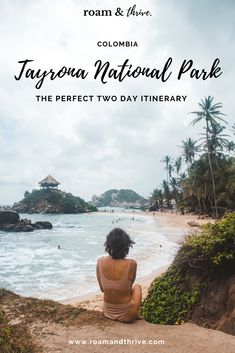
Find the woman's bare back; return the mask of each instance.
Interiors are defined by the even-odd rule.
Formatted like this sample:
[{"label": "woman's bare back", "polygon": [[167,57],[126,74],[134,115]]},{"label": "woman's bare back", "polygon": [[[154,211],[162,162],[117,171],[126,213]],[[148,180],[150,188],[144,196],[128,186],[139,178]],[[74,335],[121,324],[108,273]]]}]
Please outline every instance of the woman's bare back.
[{"label": "woman's bare back", "polygon": [[[114,259],[110,256],[105,256],[98,260],[101,263],[97,263],[97,274],[98,280],[100,284],[101,289],[104,293],[104,301],[112,303],[126,303],[130,301],[132,296],[132,288],[131,288],[136,276],[136,261],[131,259]],[[102,282],[106,282],[107,288],[102,288]],[[113,285],[109,285],[109,280],[110,282]]]}]

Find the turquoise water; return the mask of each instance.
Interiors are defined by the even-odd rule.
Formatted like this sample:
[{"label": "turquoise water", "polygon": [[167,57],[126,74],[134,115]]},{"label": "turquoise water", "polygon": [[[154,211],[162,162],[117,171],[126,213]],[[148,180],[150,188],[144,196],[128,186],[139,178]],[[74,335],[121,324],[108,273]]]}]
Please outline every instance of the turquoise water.
[{"label": "turquoise water", "polygon": [[95,274],[96,268],[96,262],[99,256],[104,255],[104,248],[103,244],[108,233],[113,227],[120,227],[126,230],[136,243],[130,251],[129,257],[138,259],[138,274],[137,279],[149,274],[154,270],[170,263],[176,251],[176,245],[168,240],[161,231],[161,227],[156,233],[156,227],[153,228],[152,218],[140,216],[134,213],[132,215],[106,212],[76,215],[21,215],[21,218],[29,218],[33,221],[42,220],[48,220],[52,222],[53,230],[40,230],[29,233],[8,233],[0,232],[0,286],[22,295],[59,300],[63,300],[98,291],[98,287]]}]

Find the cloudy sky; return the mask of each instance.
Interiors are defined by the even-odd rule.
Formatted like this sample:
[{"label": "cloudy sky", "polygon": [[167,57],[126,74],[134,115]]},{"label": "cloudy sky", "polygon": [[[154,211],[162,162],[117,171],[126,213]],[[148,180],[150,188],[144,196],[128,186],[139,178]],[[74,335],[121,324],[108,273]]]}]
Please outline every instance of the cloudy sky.
[{"label": "cloudy sky", "polygon": [[[222,102],[229,124],[234,122],[234,74],[235,2],[227,0],[222,1],[206,0],[154,0],[136,1],[118,0],[113,1],[45,0],[0,0],[0,44],[1,48],[0,65],[0,204],[9,204],[22,198],[25,190],[32,190],[42,178],[50,174],[60,181],[62,189],[89,200],[93,194],[99,194],[111,188],[130,188],[145,196],[149,196],[152,190],[160,184],[165,173],[161,158],[167,154],[175,157],[181,154],[180,146],[182,140],[190,136],[195,138],[202,128],[188,127],[192,116],[189,112],[196,109],[200,99],[208,95],[214,96],[216,102]],[[162,67],[169,56],[173,58],[172,70],[174,75],[165,83],[144,78],[138,79],[128,79],[121,83],[111,80],[105,85],[92,78],[95,60],[110,61],[114,67],[123,63],[127,57],[134,66]],[[36,102],[35,94],[46,95],[187,95],[187,101],[181,103],[93,102],[75,103]],[[65,65],[69,67],[86,68],[90,74],[85,80],[66,78],[53,81],[46,79],[40,90],[35,89],[35,81],[23,79],[17,82],[14,78],[20,71],[18,60],[33,59],[32,68],[58,69]],[[215,58],[220,58],[223,73],[220,78],[205,81],[189,79],[187,75],[179,81],[175,78],[177,69],[184,59],[193,59],[195,67],[209,70]],[[125,9],[135,4],[140,9],[151,11],[152,17],[83,17],[83,9],[110,9],[114,12],[117,7]],[[98,48],[96,43],[100,41],[137,41],[138,48]]]}]

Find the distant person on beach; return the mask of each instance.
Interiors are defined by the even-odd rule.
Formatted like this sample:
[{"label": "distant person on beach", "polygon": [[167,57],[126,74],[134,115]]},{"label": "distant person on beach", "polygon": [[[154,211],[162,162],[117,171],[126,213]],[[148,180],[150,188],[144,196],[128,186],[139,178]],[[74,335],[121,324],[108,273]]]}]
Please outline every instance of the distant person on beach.
[{"label": "distant person on beach", "polygon": [[129,249],[134,243],[126,232],[119,228],[114,228],[107,236],[104,244],[106,253],[107,251],[110,256],[103,256],[98,259],[96,269],[97,277],[101,291],[104,293],[103,298],[103,312],[105,317],[122,322],[132,322],[137,319],[142,298],[142,292],[140,284],[136,284],[132,287],[136,277],[137,264],[134,259],[127,259],[125,258],[129,252]]}]

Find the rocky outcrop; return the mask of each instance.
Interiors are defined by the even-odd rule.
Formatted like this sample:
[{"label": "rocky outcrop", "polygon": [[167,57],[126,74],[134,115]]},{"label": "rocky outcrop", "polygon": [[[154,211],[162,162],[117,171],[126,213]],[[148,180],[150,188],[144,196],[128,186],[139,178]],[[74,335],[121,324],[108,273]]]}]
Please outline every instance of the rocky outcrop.
[{"label": "rocky outcrop", "polygon": [[51,223],[47,221],[42,221],[34,223],[31,222],[31,220],[25,219],[20,219],[20,217],[18,213],[14,211],[4,210],[0,210],[0,231],[13,232],[31,232],[35,230],[44,229],[52,229],[52,226],[53,227]]},{"label": "rocky outcrop", "polygon": [[17,223],[20,219],[19,214],[16,212],[8,210],[3,210],[1,211],[0,212],[0,226],[7,223],[12,224],[13,224]]},{"label": "rocky outcrop", "polygon": [[99,196],[95,195],[92,198],[92,204],[97,207],[114,207],[135,208],[142,208],[147,202],[147,200],[135,192],[135,191],[127,189],[122,189],[118,190],[116,189],[112,189],[105,192]]},{"label": "rocky outcrop", "polygon": [[13,205],[13,209],[17,211],[17,212],[24,213],[34,214],[35,213],[61,213],[60,208],[59,206],[55,204],[51,204],[46,200],[40,200],[36,201],[31,205],[28,204],[23,200]]},{"label": "rocky outcrop", "polygon": [[50,222],[46,221],[39,221],[35,223],[35,227],[36,225],[40,230],[40,228],[43,229],[52,229],[52,224]]},{"label": "rocky outcrop", "polygon": [[14,204],[12,209],[17,212],[22,213],[35,213],[70,214],[83,213],[96,211],[96,208],[79,197],[73,195],[69,193],[66,193],[60,190],[46,189],[39,190],[34,190],[30,193],[25,191],[24,199],[19,202]]}]

